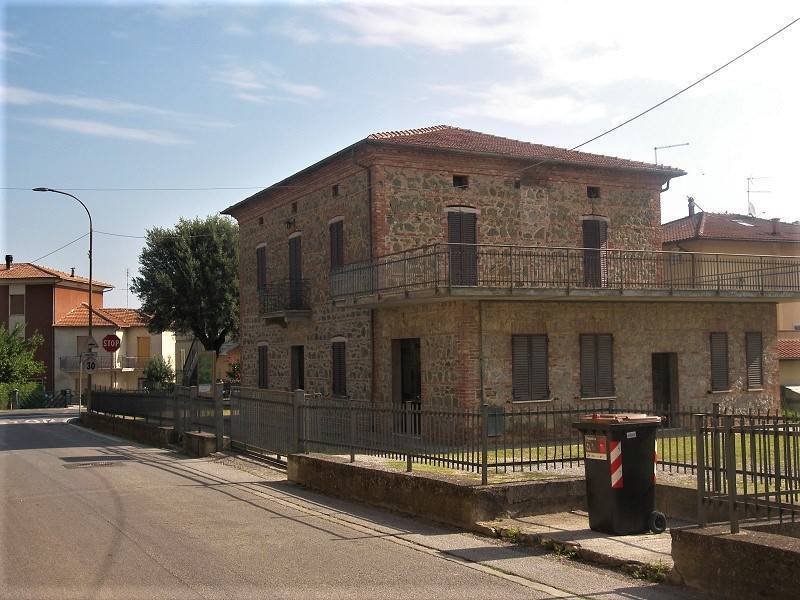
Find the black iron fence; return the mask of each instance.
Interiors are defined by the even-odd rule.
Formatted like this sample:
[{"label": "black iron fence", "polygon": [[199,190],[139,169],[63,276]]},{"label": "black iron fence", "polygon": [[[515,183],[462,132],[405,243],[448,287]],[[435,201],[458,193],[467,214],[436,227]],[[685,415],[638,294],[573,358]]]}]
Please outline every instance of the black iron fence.
[{"label": "black iron fence", "polygon": [[309,310],[310,304],[310,283],[308,279],[289,278],[270,282],[260,291],[260,311],[262,315],[287,311]]},{"label": "black iron fence", "polygon": [[331,273],[331,295],[336,298],[395,292],[446,288],[475,287],[490,290],[626,290],[688,292],[711,292],[758,295],[800,292],[800,257],[764,256],[733,254],[578,248],[507,246],[500,245],[432,244],[344,266]]},{"label": "black iron fence", "polygon": [[795,521],[800,515],[800,423],[796,418],[777,415],[743,414],[714,414],[696,415],[696,426],[698,513],[700,523],[705,525],[708,506],[727,508],[732,533],[738,532],[740,519],[753,517]]}]

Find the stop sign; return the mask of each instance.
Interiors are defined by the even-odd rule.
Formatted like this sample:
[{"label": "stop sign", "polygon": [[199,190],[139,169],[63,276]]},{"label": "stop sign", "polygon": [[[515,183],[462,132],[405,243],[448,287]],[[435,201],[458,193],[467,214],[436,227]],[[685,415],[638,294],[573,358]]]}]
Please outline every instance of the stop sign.
[{"label": "stop sign", "polygon": [[114,352],[118,350],[121,346],[121,342],[119,337],[113,334],[110,334],[105,336],[102,340],[102,345],[103,349],[109,352]]}]

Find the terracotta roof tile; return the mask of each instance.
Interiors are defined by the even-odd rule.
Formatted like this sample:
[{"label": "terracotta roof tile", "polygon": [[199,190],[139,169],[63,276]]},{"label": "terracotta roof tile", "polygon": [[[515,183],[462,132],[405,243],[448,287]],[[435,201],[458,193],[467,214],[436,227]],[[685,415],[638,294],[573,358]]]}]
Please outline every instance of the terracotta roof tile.
[{"label": "terracotta roof tile", "polygon": [[789,360],[794,359],[800,359],[800,338],[796,339],[779,339],[777,345],[777,354],[779,359]]},{"label": "terracotta roof tile", "polygon": [[[5,264],[0,264],[0,279],[51,279],[71,282],[89,284],[88,278],[79,276],[73,276],[68,273],[49,267],[38,265],[31,263],[12,263],[11,268],[7,270]],[[94,287],[98,287],[112,289],[113,285],[94,279],[93,284]]]},{"label": "terracotta roof tile", "polygon": [[[145,327],[149,324],[150,318],[137,309],[117,308],[101,308],[93,307],[93,325],[97,327],[115,327],[119,329],[138,326]],[[59,320],[55,322],[53,326],[66,327],[88,327],[88,317],[89,313],[88,304],[84,302],[73,308]]]},{"label": "terracotta roof tile", "polygon": [[781,222],[777,223],[777,233],[773,233],[773,220],[734,214],[699,212],[692,216],[688,216],[662,225],[663,237],[664,242],[677,242],[686,240],[699,239],[758,241],[800,242],[800,224]]},{"label": "terracotta roof tile", "polygon": [[602,155],[537,144],[446,125],[438,125],[417,129],[372,133],[367,139],[390,145],[425,147],[442,150],[451,150],[474,153],[499,155],[514,158],[563,162],[592,166],[664,172],[674,176],[686,174],[682,169]]}]

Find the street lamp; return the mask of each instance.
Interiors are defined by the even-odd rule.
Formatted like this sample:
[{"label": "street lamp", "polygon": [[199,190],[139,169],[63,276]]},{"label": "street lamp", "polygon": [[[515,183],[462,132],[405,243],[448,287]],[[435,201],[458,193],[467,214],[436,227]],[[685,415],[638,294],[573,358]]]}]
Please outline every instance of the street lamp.
[{"label": "street lamp", "polygon": [[[55,193],[71,197],[79,203],[86,212],[89,220],[89,281],[88,326],[88,335],[90,340],[93,340],[93,311],[92,307],[93,285],[92,286],[93,233],[92,216],[87,206],[77,197],[70,193],[54,189],[43,187],[38,187],[31,190],[37,192],[48,192]],[[87,373],[87,411],[91,411],[92,379],[92,375]],[[79,406],[79,417],[80,415],[80,404]]]}]

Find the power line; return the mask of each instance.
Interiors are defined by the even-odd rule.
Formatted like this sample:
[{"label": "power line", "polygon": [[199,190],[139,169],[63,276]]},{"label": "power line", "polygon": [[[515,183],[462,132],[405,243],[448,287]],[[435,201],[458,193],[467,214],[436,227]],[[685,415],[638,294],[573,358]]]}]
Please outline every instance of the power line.
[{"label": "power line", "polygon": [[35,259],[26,262],[35,263],[67,247],[88,236],[90,234],[87,232],[69,242],[50,252]]},{"label": "power line", "polygon": [[[780,34],[799,21],[800,18],[796,18],[770,35],[715,69],[664,99],[630,118],[599,134],[567,150],[574,151],[615,131],[649,113],[703,82],[732,64]],[[523,172],[527,170],[549,161],[544,160],[524,168],[519,172]]]}]

